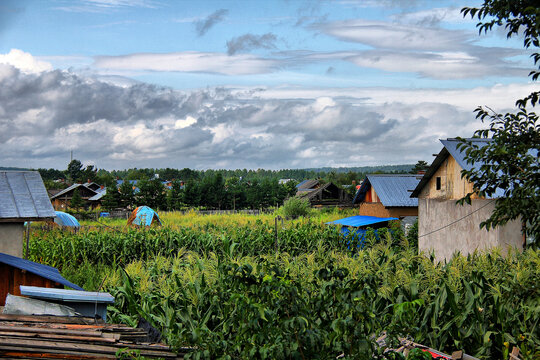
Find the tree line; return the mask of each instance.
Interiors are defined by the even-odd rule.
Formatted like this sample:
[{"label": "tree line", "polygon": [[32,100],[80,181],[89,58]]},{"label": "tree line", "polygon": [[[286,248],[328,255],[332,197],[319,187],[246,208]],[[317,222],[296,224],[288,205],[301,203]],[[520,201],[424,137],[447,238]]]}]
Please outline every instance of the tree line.
[{"label": "tree line", "polygon": [[257,209],[275,207],[280,206],[285,199],[295,195],[297,182],[291,181],[280,185],[277,179],[266,178],[259,180],[248,181],[233,177],[225,179],[220,172],[211,177],[206,177],[199,181],[191,179],[184,183],[178,180],[173,181],[170,189],[166,189],[161,180],[157,179],[138,181],[135,185],[125,180],[118,188],[112,184],[107,187],[107,192],[102,201],[103,208],[110,210],[118,208],[132,208],[142,205],[146,205],[158,210],[181,210],[189,208],[217,209],[222,210]]}]

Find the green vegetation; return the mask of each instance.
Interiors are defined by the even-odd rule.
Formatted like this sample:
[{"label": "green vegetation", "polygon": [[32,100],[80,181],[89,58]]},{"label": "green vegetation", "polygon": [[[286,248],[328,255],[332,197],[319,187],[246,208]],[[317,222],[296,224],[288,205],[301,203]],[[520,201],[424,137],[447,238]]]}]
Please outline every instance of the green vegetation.
[{"label": "green vegetation", "polygon": [[290,218],[295,218],[304,216],[308,216],[311,211],[311,204],[307,199],[294,196],[286,200],[283,205],[281,209],[283,216]]},{"label": "green vegetation", "polygon": [[519,346],[525,360],[540,355],[538,330],[540,315],[540,251],[532,249],[503,256],[496,250],[464,257],[457,254],[448,264],[436,264],[427,256],[418,254],[397,228],[393,232],[379,231],[380,241],[370,232],[363,250],[352,244],[349,248],[336,229],[323,225],[328,221],[352,215],[335,211],[315,212],[309,219],[303,218],[278,224],[278,242],[273,215],[252,216],[240,215],[201,216],[194,213],[163,213],[164,228],[126,229],[120,220],[107,220],[107,225],[115,229],[99,228],[97,223],[83,222],[88,226],[78,233],[34,230],[31,242],[31,259],[59,267],[64,276],[89,290],[96,290],[101,286],[116,297],[116,305],[108,310],[112,320],[135,325],[139,316],[143,316],[162,332],[167,342],[174,347],[192,346],[189,357],[196,359],[237,359],[246,358],[269,359],[330,359],[342,355],[349,359],[388,358],[373,344],[373,337],[385,330],[394,336],[412,336],[416,341],[447,352],[459,349],[482,359],[505,358],[513,346]]}]

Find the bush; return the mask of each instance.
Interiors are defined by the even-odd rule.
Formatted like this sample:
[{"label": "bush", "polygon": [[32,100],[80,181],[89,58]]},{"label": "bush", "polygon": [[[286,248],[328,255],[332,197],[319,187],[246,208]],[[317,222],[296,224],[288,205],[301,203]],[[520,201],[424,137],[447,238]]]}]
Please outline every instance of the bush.
[{"label": "bush", "polygon": [[290,198],[285,201],[283,205],[280,209],[284,217],[295,218],[303,216],[308,216],[311,211],[311,205],[309,200],[295,196]]}]

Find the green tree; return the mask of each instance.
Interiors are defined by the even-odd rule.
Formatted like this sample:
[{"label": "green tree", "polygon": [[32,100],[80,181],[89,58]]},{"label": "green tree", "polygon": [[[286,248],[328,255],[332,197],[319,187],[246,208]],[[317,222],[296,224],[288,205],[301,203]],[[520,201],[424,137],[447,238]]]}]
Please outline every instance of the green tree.
[{"label": "green tree", "polygon": [[[496,199],[494,211],[489,219],[481,223],[481,227],[489,229],[516,219],[520,219],[529,226],[527,232],[538,240],[540,236],[540,168],[539,164],[540,138],[540,127],[537,114],[526,109],[529,106],[533,107],[538,103],[539,92],[535,91],[523,99],[517,100],[515,112],[499,114],[489,108],[479,107],[475,110],[477,118],[489,123],[488,128],[476,131],[473,137],[490,139],[485,146],[463,140],[460,149],[466,153],[466,160],[470,163],[480,163],[484,165],[469,171],[463,171],[462,175],[475,184],[475,190],[459,201],[463,203],[470,202],[473,193],[483,197],[494,196],[498,189],[504,190],[504,196]],[[508,37],[523,36],[525,48],[540,48],[540,8],[536,0],[485,0],[480,8],[462,8],[463,16],[469,15],[479,20],[478,26],[480,34],[492,31],[494,27],[504,26]],[[535,68],[529,75],[535,82],[539,76],[540,54],[534,51],[532,57]]]},{"label": "green tree", "polygon": [[66,170],[70,181],[73,183],[81,180],[82,170],[83,167],[82,162],[76,159],[73,159],[68,165],[67,170]]},{"label": "green tree", "polygon": [[126,180],[119,186],[120,201],[119,203],[120,207],[129,209],[133,207],[136,201],[135,200],[135,191],[133,188],[133,184]]},{"label": "green tree", "polygon": [[77,210],[84,206],[84,202],[82,198],[79,193],[78,189],[75,189],[73,193],[72,199],[71,199],[70,203],[70,207],[75,209]]},{"label": "green tree", "polygon": [[121,196],[119,192],[115,186],[114,187],[108,186],[106,189],[106,194],[103,196],[102,201],[102,205],[105,209],[110,210],[112,210],[121,207],[120,202],[121,204],[121,200],[120,198]]},{"label": "green tree", "polygon": [[411,168],[410,174],[417,174],[421,171],[424,171],[428,169],[429,168],[429,164],[425,161],[421,160],[419,160],[412,169]]},{"label": "green tree", "polygon": [[159,209],[166,209],[166,195],[165,190],[163,185],[159,179],[153,179],[151,180],[143,180],[138,182],[139,192],[136,197],[138,205],[145,205],[150,207],[156,210]]},{"label": "green tree", "polygon": [[167,193],[167,202],[169,210],[177,210],[183,207],[184,206],[183,199],[183,192],[180,180],[176,180],[172,182],[172,186],[171,188]]}]

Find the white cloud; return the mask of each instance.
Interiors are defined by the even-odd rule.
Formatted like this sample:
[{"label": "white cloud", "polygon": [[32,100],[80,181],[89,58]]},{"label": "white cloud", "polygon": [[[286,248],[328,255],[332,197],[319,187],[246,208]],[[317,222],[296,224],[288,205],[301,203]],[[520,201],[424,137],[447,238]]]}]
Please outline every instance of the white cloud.
[{"label": "white cloud", "polygon": [[460,48],[462,43],[468,39],[464,32],[455,30],[452,31],[443,29],[378,21],[355,19],[356,20],[338,21],[316,26],[327,34],[343,40],[360,43],[381,49],[386,49],[437,51],[451,51]]},{"label": "white cloud", "polygon": [[173,72],[199,72],[214,73],[228,75],[237,75],[260,74],[272,72],[277,67],[278,63],[276,60],[262,58],[248,54],[242,54],[230,56],[223,53],[197,52],[192,51],[188,52],[183,52],[162,54],[150,53],[133,54],[121,56],[104,56],[96,57],[94,65],[99,68],[119,70],[137,70]]},{"label": "white cloud", "polygon": [[18,49],[11,49],[9,53],[5,54],[0,54],[0,64],[6,64],[11,65],[16,68],[25,73],[38,73],[46,71],[49,71],[53,69],[51,64],[47,62],[38,60],[30,54]]}]

